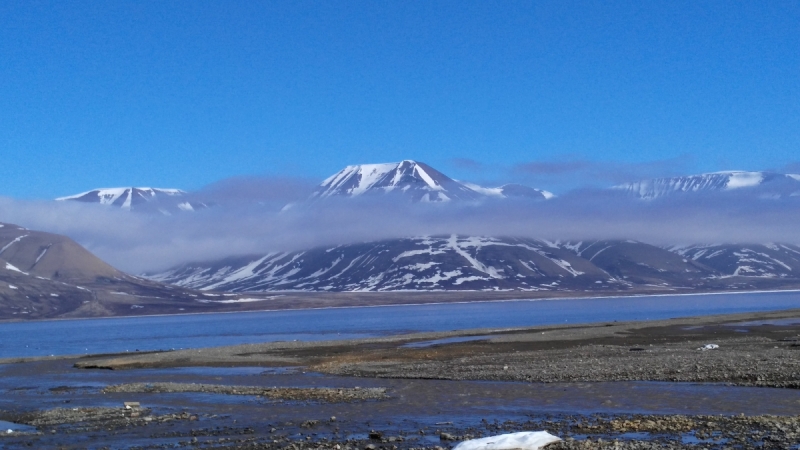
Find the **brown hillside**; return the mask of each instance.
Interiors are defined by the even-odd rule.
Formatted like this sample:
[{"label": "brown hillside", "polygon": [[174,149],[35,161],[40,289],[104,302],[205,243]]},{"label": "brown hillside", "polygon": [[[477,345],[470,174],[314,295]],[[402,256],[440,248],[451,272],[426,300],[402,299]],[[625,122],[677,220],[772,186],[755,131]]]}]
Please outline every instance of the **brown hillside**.
[{"label": "brown hillside", "polygon": [[71,239],[64,236],[42,232],[29,230],[10,224],[3,224],[0,228],[0,260],[8,262],[20,270],[33,275],[56,280],[75,282],[91,282],[101,278],[123,277],[123,274],[95,256]]}]

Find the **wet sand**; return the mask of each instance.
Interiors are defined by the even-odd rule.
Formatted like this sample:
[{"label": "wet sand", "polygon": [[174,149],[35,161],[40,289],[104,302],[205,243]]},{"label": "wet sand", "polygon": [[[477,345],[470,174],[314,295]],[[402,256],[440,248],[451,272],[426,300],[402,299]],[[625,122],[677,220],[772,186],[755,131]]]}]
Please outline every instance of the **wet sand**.
[{"label": "wet sand", "polygon": [[[356,341],[284,342],[168,352],[45,359],[0,366],[0,388],[6,392],[0,403],[0,420],[33,425],[35,433],[12,433],[0,436],[0,446],[150,448],[192,447],[213,448],[322,448],[341,449],[450,447],[462,439],[525,430],[547,430],[569,440],[550,446],[555,449],[592,448],[768,448],[795,449],[800,437],[800,314],[800,310],[643,322],[539,327],[509,330],[475,330],[441,333],[426,333]],[[265,393],[323,388],[342,394],[284,398]],[[143,409],[132,412],[121,407],[123,401],[140,401]],[[361,392],[385,392],[385,396],[349,396],[357,386]],[[718,349],[698,350],[712,342]]]}]

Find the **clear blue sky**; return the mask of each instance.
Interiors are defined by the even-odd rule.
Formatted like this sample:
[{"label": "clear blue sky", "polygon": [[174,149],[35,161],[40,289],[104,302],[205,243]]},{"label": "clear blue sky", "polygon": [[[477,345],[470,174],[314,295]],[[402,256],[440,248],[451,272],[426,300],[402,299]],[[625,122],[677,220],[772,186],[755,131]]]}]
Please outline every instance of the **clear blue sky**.
[{"label": "clear blue sky", "polygon": [[98,187],[141,185],[194,189],[223,178],[240,175],[325,177],[348,164],[414,159],[424,161],[457,178],[477,180],[523,179],[534,184],[548,183],[546,171],[568,178],[594,164],[601,170],[685,171],[696,172],[730,169],[778,169],[800,160],[800,3],[793,1],[670,1],[590,2],[550,1],[273,1],[6,1],[0,2],[0,197],[49,198]]}]

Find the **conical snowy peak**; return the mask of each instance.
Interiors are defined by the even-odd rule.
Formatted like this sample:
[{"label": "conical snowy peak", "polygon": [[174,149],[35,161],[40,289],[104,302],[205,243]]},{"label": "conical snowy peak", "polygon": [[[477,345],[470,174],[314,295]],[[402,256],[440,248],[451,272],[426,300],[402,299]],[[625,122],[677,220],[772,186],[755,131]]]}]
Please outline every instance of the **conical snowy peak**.
[{"label": "conical snowy peak", "polygon": [[614,186],[613,189],[620,190],[644,199],[653,199],[678,193],[703,192],[720,192],[751,188],[763,188],[775,196],[792,195],[800,191],[800,176],[792,174],[782,174],[770,172],[726,171],[686,176],[645,180]]},{"label": "conical snowy peak", "polygon": [[312,194],[312,198],[321,198],[337,196],[355,197],[367,194],[377,194],[396,193],[410,197],[413,201],[428,202],[440,202],[454,200],[476,199],[482,196],[473,190],[423,163],[409,160],[405,160],[397,163],[368,164],[349,166],[325,180]]}]

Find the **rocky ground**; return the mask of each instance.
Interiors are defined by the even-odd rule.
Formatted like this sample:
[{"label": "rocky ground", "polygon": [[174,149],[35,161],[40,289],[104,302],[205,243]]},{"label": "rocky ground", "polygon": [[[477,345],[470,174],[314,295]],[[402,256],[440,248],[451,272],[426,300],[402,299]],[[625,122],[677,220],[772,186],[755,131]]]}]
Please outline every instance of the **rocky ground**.
[{"label": "rocky ground", "polygon": [[[682,415],[558,416],[538,418],[527,421],[482,422],[476,426],[461,428],[448,422],[418,429],[409,429],[390,434],[377,427],[357,437],[339,427],[334,416],[327,421],[309,420],[299,423],[268,424],[264,427],[232,426],[216,427],[207,425],[209,418],[186,412],[164,415],[152,414],[149,409],[101,408],[58,408],[15,417],[17,421],[38,427],[39,432],[0,435],[0,446],[7,448],[46,448],[55,434],[68,441],[70,436],[100,436],[104,434],[128,433],[148,437],[139,445],[125,445],[125,448],[157,449],[168,448],[234,448],[308,450],[315,449],[348,450],[447,449],[464,440],[526,430],[546,430],[564,440],[548,445],[545,450],[594,449],[638,450],[665,449],[797,449],[800,441],[800,417],[758,416],[686,416]],[[170,443],[158,443],[163,438],[169,438]]]},{"label": "rocky ground", "polygon": [[[231,448],[365,450],[451,447],[462,440],[518,431],[546,430],[565,439],[549,446],[547,450],[576,449],[800,449],[800,416],[752,414],[738,415],[593,413],[538,413],[503,421],[502,415],[514,416],[513,410],[503,410],[491,419],[463,418],[435,422],[415,417],[414,412],[427,412],[457,398],[472,406],[469,392],[443,395],[445,384],[430,385],[418,402],[392,413],[402,395],[392,380],[422,379],[493,381],[521,382],[520,386],[561,383],[567,386],[598,382],[662,381],[684,383],[706,382],[755,387],[766,392],[794,392],[800,385],[800,311],[792,311],[632,323],[609,323],[586,326],[556,326],[509,330],[478,330],[444,333],[429,333],[374,339],[309,343],[290,342],[132,355],[91,356],[62,362],[64,375],[78,380],[82,374],[112,374],[122,382],[36,391],[33,387],[10,387],[6,394],[52,406],[33,408],[17,402],[13,410],[0,411],[0,420],[33,426],[33,430],[0,434],[0,447],[11,448],[182,448]],[[181,381],[153,380],[155,372],[125,369],[189,367],[194,366],[291,366],[300,370],[328,374],[339,386],[272,387],[240,384],[225,376],[188,382],[192,375],[181,375]],[[16,363],[14,375],[26,381],[26,366],[33,372],[52,371],[55,380],[63,375],[54,369],[58,361]],[[332,414],[326,404],[362,404],[349,415]],[[119,406],[124,395],[147,400],[141,408],[126,409]],[[47,397],[64,398],[60,389],[72,396],[70,405],[54,407]],[[490,398],[505,383],[486,384]],[[356,388],[346,380],[363,380],[368,387]],[[193,395],[203,396],[207,403],[192,403]],[[318,383],[314,377],[301,379],[300,383]],[[87,401],[117,405],[85,406]],[[28,394],[17,394],[15,389],[34,389]],[[269,409],[264,418],[249,416]],[[395,386],[395,390],[380,386],[380,382]]]},{"label": "rocky ground", "polygon": [[186,366],[303,366],[323,373],[361,377],[542,382],[665,381],[728,383],[738,385],[789,388],[800,388],[800,310],[792,311],[674,319],[660,321],[543,327],[509,330],[476,330],[442,333],[428,333],[348,341],[310,342],[284,342],[106,357],[87,357],[76,363],[76,367],[122,369]]},{"label": "rocky ground", "polygon": [[707,339],[668,343],[644,344],[640,346],[593,344],[577,345],[569,350],[522,350],[506,353],[491,353],[488,345],[472,345],[486,350],[450,358],[431,353],[428,361],[382,361],[366,360],[351,362],[320,364],[319,370],[342,375],[385,377],[491,380],[501,381],[556,382],[597,381],[628,381],[632,380],[731,383],[736,385],[789,388],[800,388],[800,348],[795,343],[758,336],[737,338],[718,338],[714,340],[721,347],[711,350],[699,350],[707,344]]}]

